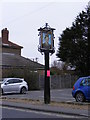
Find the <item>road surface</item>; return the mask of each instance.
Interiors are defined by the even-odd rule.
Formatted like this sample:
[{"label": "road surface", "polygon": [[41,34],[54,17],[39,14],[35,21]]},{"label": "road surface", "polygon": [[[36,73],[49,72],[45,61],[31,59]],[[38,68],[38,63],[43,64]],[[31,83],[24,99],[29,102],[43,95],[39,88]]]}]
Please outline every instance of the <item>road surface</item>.
[{"label": "road surface", "polygon": [[8,118],[8,120],[10,119],[11,120],[13,118],[15,119],[13,120],[17,120],[17,118],[22,118],[20,119],[25,118],[25,119],[28,118],[53,118],[55,120],[55,118],[58,118],[56,120],[62,120],[63,117],[63,120],[66,120],[67,117],[69,119],[70,118],[74,120],[75,117],[75,120],[79,119],[78,120],[80,119],[81,120],[81,117],[77,116],[78,117],[74,116],[59,114],[57,114],[53,113],[52,115],[52,113],[36,111],[27,110],[14,108],[6,107],[1,108],[0,106],[0,111],[2,108],[2,117],[3,119]]},{"label": "road surface", "polygon": [[[72,89],[54,89],[56,90],[52,90],[50,91],[51,95],[50,94],[51,98],[51,101],[62,102],[62,101],[65,102],[69,102],[67,101],[74,102],[75,102],[75,100],[72,96]],[[36,100],[44,100],[44,91],[42,90],[38,91],[28,91],[28,93],[26,94],[9,94],[11,95],[7,94],[9,95],[4,95],[4,97],[11,98],[26,98]]]}]

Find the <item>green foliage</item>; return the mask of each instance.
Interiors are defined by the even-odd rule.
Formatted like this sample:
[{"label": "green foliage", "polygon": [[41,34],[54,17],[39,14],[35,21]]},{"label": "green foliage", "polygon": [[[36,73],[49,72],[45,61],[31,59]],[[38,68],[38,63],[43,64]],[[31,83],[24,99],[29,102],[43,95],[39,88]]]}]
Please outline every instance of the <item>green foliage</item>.
[{"label": "green foliage", "polygon": [[13,78],[11,77],[18,78],[24,78],[25,80],[26,81],[27,81],[29,89],[30,90],[38,90],[39,88],[39,74],[33,70],[32,71],[29,69],[23,69],[17,68],[19,69],[12,69],[8,72],[7,70],[8,74],[8,75],[4,73],[3,75],[3,79],[4,77]]},{"label": "green foliage", "polygon": [[50,72],[51,70],[51,75],[74,75],[76,73],[72,70],[65,70],[67,69],[63,70],[58,69],[60,68],[55,67],[51,67]]},{"label": "green foliage", "polygon": [[52,67],[50,70],[50,75],[59,75],[60,73],[60,69],[56,67]]},{"label": "green foliage", "polygon": [[38,83],[39,85],[39,74],[33,71],[26,70],[24,73],[24,77],[27,82],[29,86],[29,89],[32,90],[38,90],[39,88]]},{"label": "green foliage", "polygon": [[70,28],[66,28],[63,32],[59,38],[59,47],[56,55],[59,59],[60,60],[69,64],[70,66],[75,68],[77,73],[80,75],[86,76],[84,75],[90,75],[90,40],[89,36],[90,32],[90,8],[87,7],[86,11],[83,11],[78,15]]}]

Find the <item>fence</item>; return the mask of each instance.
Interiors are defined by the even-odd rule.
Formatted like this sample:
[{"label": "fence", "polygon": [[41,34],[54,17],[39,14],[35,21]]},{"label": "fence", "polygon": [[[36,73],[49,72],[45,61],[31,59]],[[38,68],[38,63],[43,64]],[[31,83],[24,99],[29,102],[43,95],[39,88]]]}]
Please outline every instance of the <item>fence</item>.
[{"label": "fence", "polygon": [[[23,78],[27,81],[29,88],[29,90],[31,90],[44,89],[44,75],[39,75],[39,73],[37,72],[32,71],[29,69],[14,68],[10,69],[12,68],[8,69],[3,69],[2,72],[3,77],[18,77]],[[72,88],[73,86],[73,85],[77,79],[79,77],[72,75],[51,75],[50,78],[50,85],[51,89],[57,89],[68,88]]]},{"label": "fence", "polygon": [[[72,88],[78,77],[79,76],[71,75],[54,75],[50,77],[50,85],[51,89],[57,89],[68,88]],[[39,87],[40,89],[44,89],[44,76],[40,75],[39,78]]]}]

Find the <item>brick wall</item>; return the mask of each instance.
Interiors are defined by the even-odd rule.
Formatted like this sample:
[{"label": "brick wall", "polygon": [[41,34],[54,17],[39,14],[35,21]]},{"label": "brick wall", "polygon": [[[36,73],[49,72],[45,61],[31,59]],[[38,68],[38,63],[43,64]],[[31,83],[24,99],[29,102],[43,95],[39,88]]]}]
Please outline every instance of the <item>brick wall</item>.
[{"label": "brick wall", "polygon": [[3,53],[12,53],[16,54],[21,55],[21,49],[17,49],[5,47],[3,47],[2,50]]}]

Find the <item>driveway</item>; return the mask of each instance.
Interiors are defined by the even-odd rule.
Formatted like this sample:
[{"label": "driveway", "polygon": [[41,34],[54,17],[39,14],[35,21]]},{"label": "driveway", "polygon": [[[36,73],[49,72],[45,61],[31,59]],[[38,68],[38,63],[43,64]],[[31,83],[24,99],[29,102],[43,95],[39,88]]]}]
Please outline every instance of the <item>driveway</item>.
[{"label": "driveway", "polygon": [[[51,101],[62,102],[74,102],[75,100],[72,96],[72,89],[54,89],[50,91],[51,95]],[[44,100],[44,91],[42,90],[38,91],[28,91],[27,94],[13,94],[3,95],[3,97],[12,98],[28,99],[39,100]]]}]

